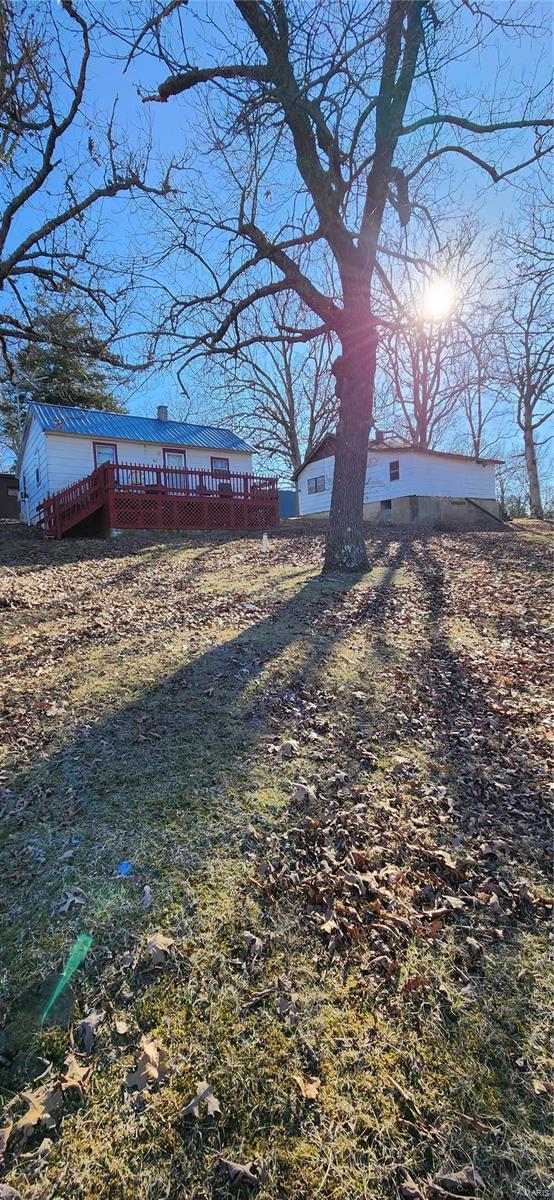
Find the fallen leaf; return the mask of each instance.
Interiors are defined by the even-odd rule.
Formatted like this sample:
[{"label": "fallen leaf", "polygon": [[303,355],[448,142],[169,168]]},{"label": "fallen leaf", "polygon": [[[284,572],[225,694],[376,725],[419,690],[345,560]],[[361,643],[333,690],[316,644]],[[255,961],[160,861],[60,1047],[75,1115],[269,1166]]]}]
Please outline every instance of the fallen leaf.
[{"label": "fallen leaf", "polygon": [[75,1088],[82,1093],[88,1082],[92,1074],[93,1069],[92,1065],[81,1066],[78,1062],[74,1055],[69,1054],[66,1058],[64,1065],[64,1069],[60,1077],[60,1084],[63,1091]]},{"label": "fallen leaf", "polygon": [[170,949],[174,944],[174,939],[165,935],[161,932],[157,932],[150,937],[147,943],[147,948],[151,956],[153,965],[158,966],[164,965]]},{"label": "fallen leaf", "polygon": [[458,1171],[444,1172],[434,1176],[433,1182],[454,1196],[465,1197],[475,1196],[484,1189],[485,1185],[484,1181],[479,1173],[472,1165],[468,1165]]},{"label": "fallen leaf", "polygon": [[298,752],[299,747],[298,742],[292,739],[284,740],[279,748],[282,756],[286,758],[291,758],[294,754]]},{"label": "fallen leaf", "polygon": [[221,1157],[218,1161],[218,1167],[226,1172],[230,1181],[232,1187],[236,1188],[240,1187],[243,1183],[252,1184],[261,1182],[262,1174],[259,1170],[257,1164],[253,1161],[243,1164]]},{"label": "fallen leaf", "polygon": [[82,1039],[85,1053],[90,1054],[93,1048],[96,1029],[105,1017],[104,1011],[99,1012],[93,1011],[86,1016],[76,1027],[76,1032]]},{"label": "fallen leaf", "polygon": [[64,896],[57,906],[60,913],[67,914],[74,905],[82,905],[86,903],[86,897],[84,892],[78,887],[73,887],[68,889],[64,889]]},{"label": "fallen leaf", "polygon": [[304,1098],[313,1100],[317,1099],[317,1095],[322,1081],[316,1076],[312,1076],[296,1074],[292,1077],[297,1084]]},{"label": "fallen leaf", "polygon": [[409,1173],[406,1173],[404,1179],[399,1186],[400,1195],[403,1200],[423,1200],[424,1194],[417,1183]]},{"label": "fallen leaf", "polygon": [[115,1022],[115,1029],[118,1034],[123,1035],[127,1033],[129,1029],[128,1023],[124,1020],[118,1018]]},{"label": "fallen leaf", "polygon": [[143,890],[143,894],[141,900],[141,904],[143,908],[147,909],[151,907],[153,902],[153,899],[150,887],[146,884]]},{"label": "fallen leaf", "polygon": [[140,1043],[142,1052],[138,1061],[135,1071],[128,1073],[126,1080],[126,1087],[130,1090],[143,1091],[147,1086],[163,1082],[167,1074],[167,1059],[166,1052],[158,1041],[153,1041],[143,1036]]},{"label": "fallen leaf", "polygon": [[23,1135],[25,1140],[29,1139],[38,1128],[54,1129],[56,1125],[56,1119],[63,1105],[63,1096],[61,1088],[46,1084],[33,1091],[23,1091],[20,1096],[27,1101],[29,1107],[27,1112],[16,1122],[14,1129]]},{"label": "fallen leaf", "polygon": [[6,1124],[0,1128],[0,1165],[2,1164],[7,1146],[10,1135],[13,1128],[13,1122],[10,1119]]},{"label": "fallen leaf", "polygon": [[275,989],[270,987],[251,994],[241,1005],[241,1011],[244,1013],[251,1011],[260,1005],[266,999],[273,995]]},{"label": "fallen leaf", "polygon": [[294,790],[290,799],[290,803],[295,804],[303,804],[307,801],[316,801],[316,794],[312,789],[302,784],[296,784]]},{"label": "fallen leaf", "polygon": [[0,1200],[22,1200],[21,1194],[8,1184],[0,1184]]},{"label": "fallen leaf", "polygon": [[249,931],[246,930],[242,932],[242,936],[248,946],[249,954],[254,956],[260,953],[264,947],[264,942],[259,936],[255,935]]},{"label": "fallen leaf", "polygon": [[221,1112],[220,1104],[218,1100],[214,1095],[210,1084],[205,1080],[201,1080],[197,1086],[197,1093],[193,1100],[186,1106],[182,1113],[182,1116],[193,1115],[198,1119],[200,1115],[200,1105],[206,1102],[208,1115],[213,1116]]},{"label": "fallen leaf", "polygon": [[531,1086],[536,1096],[537,1095],[546,1095],[553,1091],[554,1091],[554,1086],[550,1084],[546,1084],[538,1078],[533,1078],[531,1081]]}]

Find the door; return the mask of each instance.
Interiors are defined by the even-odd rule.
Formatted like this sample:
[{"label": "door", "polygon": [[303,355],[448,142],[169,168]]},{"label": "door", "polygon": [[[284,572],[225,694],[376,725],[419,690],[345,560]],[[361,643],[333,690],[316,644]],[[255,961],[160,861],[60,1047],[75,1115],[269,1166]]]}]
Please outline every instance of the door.
[{"label": "door", "polygon": [[164,459],[164,467],[168,469],[166,476],[166,485],[169,490],[183,491],[186,490],[186,477],[185,472],[186,460],[184,451],[164,449],[163,453]]}]

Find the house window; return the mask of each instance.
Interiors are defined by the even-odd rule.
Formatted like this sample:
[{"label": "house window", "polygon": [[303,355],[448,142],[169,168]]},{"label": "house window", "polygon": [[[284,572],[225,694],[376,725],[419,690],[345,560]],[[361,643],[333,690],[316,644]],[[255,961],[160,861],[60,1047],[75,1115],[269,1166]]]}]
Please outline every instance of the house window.
[{"label": "house window", "polygon": [[395,481],[399,480],[400,474],[400,465],[399,460],[389,462],[389,477],[390,481]]},{"label": "house window", "polygon": [[166,449],[164,448],[163,452],[164,466],[168,468],[180,469],[184,469],[186,465],[185,455],[185,451],[177,451]]},{"label": "house window", "polygon": [[37,486],[40,482],[40,463],[39,454],[37,450],[35,453],[35,477]]},{"label": "house window", "polygon": [[116,444],[94,442],[93,446],[95,466],[97,467],[105,463],[117,464],[117,449]]},{"label": "house window", "polygon": [[380,502],[381,511],[391,510],[392,506],[392,502],[391,499],[387,499]]},{"label": "house window", "polygon": [[225,457],[217,457],[211,456],[211,469],[213,473],[222,472],[229,473],[229,459]]},{"label": "house window", "polygon": [[319,476],[308,479],[308,494],[312,494],[326,491],[325,482],[325,476]]}]

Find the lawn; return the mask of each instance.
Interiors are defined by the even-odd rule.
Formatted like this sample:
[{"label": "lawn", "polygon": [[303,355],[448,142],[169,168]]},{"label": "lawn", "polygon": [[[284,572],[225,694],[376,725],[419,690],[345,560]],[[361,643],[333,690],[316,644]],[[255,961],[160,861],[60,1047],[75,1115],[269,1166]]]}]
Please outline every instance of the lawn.
[{"label": "lawn", "polygon": [[[541,1200],[549,1191],[548,935],[552,896],[549,892],[549,720],[547,638],[550,545],[538,526],[521,525],[503,533],[409,535],[381,529],[369,537],[370,570],[362,576],[320,576],[323,542],[319,532],[275,535],[265,556],[259,538],[207,535],[42,543],[8,528],[1,536],[2,710],[0,1041],[0,1197],[36,1200],[217,1200],[238,1195],[263,1200],[430,1200],[475,1195],[487,1200]],[[77,967],[70,979],[61,974],[75,946]]]}]

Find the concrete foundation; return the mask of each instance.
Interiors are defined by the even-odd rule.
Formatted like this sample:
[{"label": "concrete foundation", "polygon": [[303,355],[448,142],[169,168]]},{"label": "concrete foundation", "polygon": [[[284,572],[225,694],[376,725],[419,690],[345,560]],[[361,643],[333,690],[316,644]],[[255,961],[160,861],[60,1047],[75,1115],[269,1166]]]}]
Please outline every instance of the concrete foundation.
[{"label": "concrete foundation", "polygon": [[[473,499],[451,497],[405,496],[386,501],[378,501],[364,504],[364,520],[369,523],[431,526],[440,529],[455,529],[478,530],[499,529],[500,507],[497,501],[477,498]],[[327,520],[329,513],[324,511],[304,516],[303,519]]]}]

